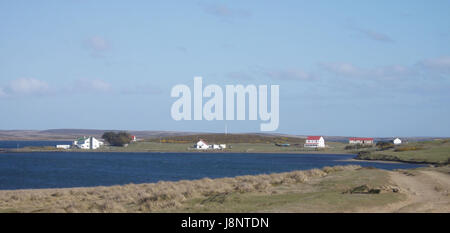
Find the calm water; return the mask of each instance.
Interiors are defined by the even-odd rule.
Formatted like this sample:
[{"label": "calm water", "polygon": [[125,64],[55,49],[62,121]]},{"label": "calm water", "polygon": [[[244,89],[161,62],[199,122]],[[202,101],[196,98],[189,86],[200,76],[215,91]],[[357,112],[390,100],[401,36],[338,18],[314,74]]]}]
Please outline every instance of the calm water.
[{"label": "calm water", "polygon": [[161,180],[170,181],[185,179],[197,179],[207,177],[213,178],[279,172],[317,168],[336,165],[357,164],[364,166],[371,166],[384,169],[413,168],[420,166],[413,164],[397,164],[365,162],[355,162],[341,161],[354,157],[350,155],[296,154],[243,154],[209,153],[112,153],[90,152],[83,153],[69,152],[54,152],[50,153],[40,152],[38,153],[0,153],[0,189],[56,188],[65,187],[79,187],[136,183],[156,182]]},{"label": "calm water", "polygon": [[13,148],[20,148],[34,146],[40,146],[38,147],[47,146],[54,146],[58,145],[63,144],[71,145],[73,143],[70,141],[0,141],[0,148],[6,148],[10,149]]}]

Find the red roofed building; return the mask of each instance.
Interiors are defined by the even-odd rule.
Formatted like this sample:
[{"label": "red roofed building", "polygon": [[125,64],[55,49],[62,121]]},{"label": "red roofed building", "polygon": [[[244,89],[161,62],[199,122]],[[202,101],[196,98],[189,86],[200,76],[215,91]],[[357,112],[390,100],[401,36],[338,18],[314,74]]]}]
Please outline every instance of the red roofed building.
[{"label": "red roofed building", "polygon": [[351,137],[353,138],[349,138],[349,144],[359,144],[372,145],[374,143],[374,139],[372,138],[367,138]]},{"label": "red roofed building", "polygon": [[308,136],[304,145],[304,147],[313,148],[324,148],[325,146],[325,142],[323,137],[321,136]]}]

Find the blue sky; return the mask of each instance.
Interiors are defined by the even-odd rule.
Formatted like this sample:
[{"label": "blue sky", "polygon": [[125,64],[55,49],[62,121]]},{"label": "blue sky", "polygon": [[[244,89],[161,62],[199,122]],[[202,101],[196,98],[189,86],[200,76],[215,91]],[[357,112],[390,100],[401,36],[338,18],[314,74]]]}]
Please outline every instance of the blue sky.
[{"label": "blue sky", "polygon": [[186,84],[192,88],[194,76],[202,76],[204,84],[216,84],[223,87],[228,84],[280,85],[280,124],[277,133],[358,136],[450,136],[450,14],[450,1],[213,1],[19,1],[0,1],[0,129],[52,129],[57,128],[161,130],[223,132],[227,123],[229,132],[258,132],[261,121],[174,121],[170,114],[171,105],[176,99],[170,97],[171,88],[177,84]]}]

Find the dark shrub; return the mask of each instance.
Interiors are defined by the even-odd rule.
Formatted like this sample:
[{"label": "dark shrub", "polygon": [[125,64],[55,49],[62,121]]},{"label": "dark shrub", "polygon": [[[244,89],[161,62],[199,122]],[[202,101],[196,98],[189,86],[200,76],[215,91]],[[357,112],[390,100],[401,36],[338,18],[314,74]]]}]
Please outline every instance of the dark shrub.
[{"label": "dark shrub", "polygon": [[105,140],[111,145],[114,146],[123,146],[131,142],[132,140],[132,139],[131,135],[126,132],[121,132],[117,133],[113,132],[105,132],[102,137]]},{"label": "dark shrub", "polygon": [[422,150],[423,148],[424,147],[416,146],[401,146],[403,147],[399,147],[394,150],[395,152],[410,151]]},{"label": "dark shrub", "polygon": [[395,145],[391,142],[378,142],[376,145],[377,149],[382,151],[385,150],[391,149],[395,147]]},{"label": "dark shrub", "polygon": [[348,145],[343,149],[348,150],[362,149],[365,148],[371,148],[374,146],[372,145],[356,144],[351,144],[353,145]]}]

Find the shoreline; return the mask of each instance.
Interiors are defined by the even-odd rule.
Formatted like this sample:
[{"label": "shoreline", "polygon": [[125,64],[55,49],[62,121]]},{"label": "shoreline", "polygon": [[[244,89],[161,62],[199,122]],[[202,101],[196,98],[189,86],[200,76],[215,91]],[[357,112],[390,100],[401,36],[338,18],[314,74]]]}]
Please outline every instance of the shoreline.
[{"label": "shoreline", "polygon": [[3,150],[0,147],[0,154],[28,153],[41,153],[45,152],[50,153],[56,153],[60,152],[65,153],[133,153],[137,154],[150,153],[161,153],[172,154],[179,153],[190,154],[201,153],[224,154],[285,154],[296,154],[300,155],[307,154],[330,155],[351,155],[355,158],[340,160],[338,161],[359,162],[389,163],[397,163],[418,164],[439,166],[443,166],[448,165],[444,163],[440,163],[421,161],[409,161],[396,159],[396,160],[370,159],[362,159],[358,158],[358,154],[354,153],[330,152],[331,153],[316,151],[276,151],[272,152],[262,151],[254,151],[250,152],[240,151],[216,151],[212,150],[184,151],[123,151],[87,150],[19,150],[15,149],[7,150],[9,149]]},{"label": "shoreline", "polygon": [[372,162],[384,162],[401,163],[418,164],[424,164],[438,166],[445,166],[449,164],[447,163],[428,162],[426,161],[412,161],[397,159],[388,160],[376,159],[361,159],[357,157],[355,157],[354,160]]},{"label": "shoreline", "polygon": [[229,154],[258,154],[262,153],[267,154],[313,154],[336,155],[353,155],[357,156],[357,153],[353,153],[331,152],[330,153],[319,151],[272,151],[274,152],[268,151],[229,151],[219,150],[221,151],[213,150],[201,150],[179,151],[130,151],[110,150],[112,151],[104,150],[27,150],[7,149],[3,150],[0,147],[0,153],[35,153],[44,152],[55,153],[59,152],[72,153],[206,153]]},{"label": "shoreline", "polygon": [[[85,186],[63,187],[56,187],[34,188],[30,188],[8,189],[0,189],[0,195],[2,192],[27,191],[44,191],[59,190],[84,189],[107,188],[120,186],[135,185],[155,184],[162,183],[182,183],[186,181],[198,181],[207,179],[208,180],[238,179],[245,177],[255,177],[264,176],[279,175],[300,172],[307,172],[315,170],[323,171],[336,169],[339,170],[346,167],[352,168],[365,169],[361,165],[349,164],[347,165],[341,165],[327,166],[316,168],[300,169],[288,171],[273,172],[253,174],[239,175],[233,176],[215,177],[217,178],[206,177],[191,179],[169,180],[161,180],[149,182],[139,183],[126,183],[122,184],[102,185]],[[381,170],[387,170],[383,169],[375,168]]]},{"label": "shoreline", "polygon": [[[397,161],[381,160],[365,160],[353,158],[351,159],[340,160],[338,161],[349,162],[367,162],[378,163],[395,164],[408,163],[406,162]],[[423,164],[427,164],[425,163],[420,163]]]}]

